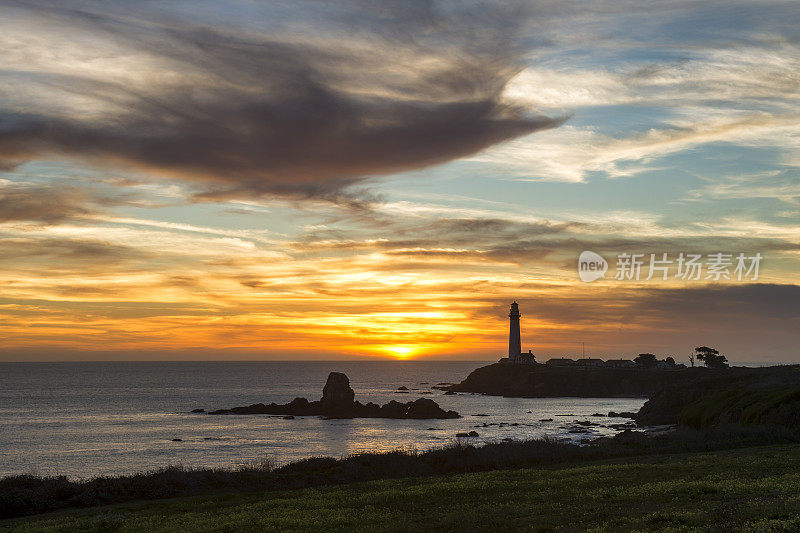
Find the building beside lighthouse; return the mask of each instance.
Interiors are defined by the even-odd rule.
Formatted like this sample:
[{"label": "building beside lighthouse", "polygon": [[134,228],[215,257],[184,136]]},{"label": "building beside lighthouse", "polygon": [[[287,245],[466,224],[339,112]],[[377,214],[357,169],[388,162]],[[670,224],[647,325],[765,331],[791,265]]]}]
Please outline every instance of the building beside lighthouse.
[{"label": "building beside lighthouse", "polygon": [[[549,367],[565,367],[579,371],[584,371],[592,369],[626,369],[641,370],[649,367],[643,366],[634,359],[611,359],[606,361],[598,358],[587,357],[582,352],[582,357],[575,359],[564,357],[551,358],[541,365]],[[539,365],[530,349],[526,352],[522,351],[520,328],[520,320],[521,316],[518,303],[515,301],[511,304],[508,316],[509,320],[508,354],[500,359],[498,363],[513,364]],[[676,364],[673,358],[669,357],[664,360],[658,362],[657,369],[667,371],[684,369],[686,365]]]},{"label": "building beside lighthouse", "polygon": [[508,355],[499,361],[521,364],[536,364],[535,357],[531,350],[526,353],[522,353],[520,330],[520,315],[518,303],[515,300],[511,305],[509,313],[509,332]]}]

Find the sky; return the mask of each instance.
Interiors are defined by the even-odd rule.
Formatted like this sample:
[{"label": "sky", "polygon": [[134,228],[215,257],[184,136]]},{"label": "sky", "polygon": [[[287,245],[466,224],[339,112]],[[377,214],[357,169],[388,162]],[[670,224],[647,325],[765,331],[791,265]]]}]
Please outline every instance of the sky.
[{"label": "sky", "polygon": [[[361,358],[492,360],[507,354],[508,304],[519,301],[523,347],[542,360],[558,356],[633,357],[643,351],[685,362],[695,346],[715,346],[733,362],[800,361],[800,7],[796,2],[734,1],[335,2],[2,0],[0,15],[0,360],[357,359]],[[577,258],[586,250],[608,262],[604,277],[582,282]],[[702,271],[688,277],[679,260],[693,256]],[[642,261],[639,279],[626,265]]]}]

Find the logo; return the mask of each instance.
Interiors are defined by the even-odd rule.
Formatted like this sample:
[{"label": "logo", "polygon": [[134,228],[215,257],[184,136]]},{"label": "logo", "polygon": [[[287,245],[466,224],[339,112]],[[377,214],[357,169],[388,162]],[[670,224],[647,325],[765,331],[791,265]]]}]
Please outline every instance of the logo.
[{"label": "logo", "polygon": [[578,262],[578,273],[581,280],[588,283],[604,277],[608,269],[608,264],[603,257],[591,251],[585,251],[580,254]]}]

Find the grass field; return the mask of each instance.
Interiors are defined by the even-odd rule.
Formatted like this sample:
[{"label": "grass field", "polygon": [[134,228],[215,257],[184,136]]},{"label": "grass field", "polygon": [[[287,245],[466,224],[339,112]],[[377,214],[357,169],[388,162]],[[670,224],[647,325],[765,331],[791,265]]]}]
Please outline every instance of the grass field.
[{"label": "grass field", "polygon": [[537,530],[800,531],[800,445],[781,445],[693,454],[649,456],[549,468],[498,471],[424,478],[384,480],[340,486],[277,492],[230,494],[118,505],[0,522],[1,531],[171,531],[344,530],[378,530],[407,531],[425,529],[454,530],[484,529],[491,530],[520,529]]}]

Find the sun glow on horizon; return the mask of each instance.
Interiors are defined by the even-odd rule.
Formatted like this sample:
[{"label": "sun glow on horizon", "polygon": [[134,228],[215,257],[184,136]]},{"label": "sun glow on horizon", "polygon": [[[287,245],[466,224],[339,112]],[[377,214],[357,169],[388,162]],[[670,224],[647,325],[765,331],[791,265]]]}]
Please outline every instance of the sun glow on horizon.
[{"label": "sun glow on horizon", "polygon": [[385,350],[388,353],[394,358],[402,360],[413,358],[418,352],[418,348],[414,346],[404,345],[395,345],[386,347]]}]

